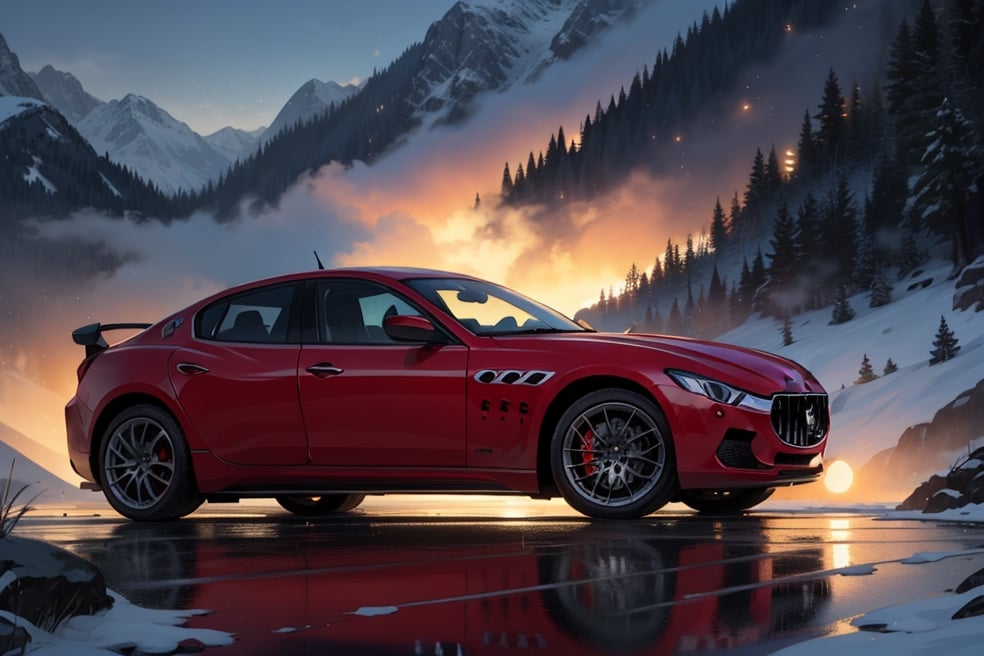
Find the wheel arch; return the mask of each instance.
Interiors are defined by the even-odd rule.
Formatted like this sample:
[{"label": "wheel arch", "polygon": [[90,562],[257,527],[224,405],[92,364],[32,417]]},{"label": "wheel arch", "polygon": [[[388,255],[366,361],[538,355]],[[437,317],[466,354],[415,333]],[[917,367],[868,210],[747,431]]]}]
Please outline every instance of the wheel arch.
[{"label": "wheel arch", "polygon": [[90,469],[99,486],[103,484],[101,467],[99,465],[99,457],[105,432],[108,427],[117,416],[128,408],[138,405],[152,405],[167,413],[184,432],[184,424],[170,406],[159,398],[151,394],[143,392],[130,392],[118,396],[104,406],[93,424],[89,460]]},{"label": "wheel arch", "polygon": [[634,380],[616,375],[591,375],[570,382],[557,393],[551,401],[540,423],[538,437],[536,470],[538,486],[542,494],[549,496],[560,496],[552,474],[550,462],[550,443],[558,421],[568,407],[578,399],[590,393],[603,389],[620,389],[637,393],[654,403],[665,415],[666,413],[662,403],[645,386]]}]

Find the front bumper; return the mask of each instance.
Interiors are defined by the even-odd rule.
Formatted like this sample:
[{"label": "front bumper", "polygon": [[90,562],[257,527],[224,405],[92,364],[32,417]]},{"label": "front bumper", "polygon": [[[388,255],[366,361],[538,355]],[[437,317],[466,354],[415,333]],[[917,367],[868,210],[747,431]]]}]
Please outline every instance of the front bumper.
[{"label": "front bumper", "polygon": [[781,440],[774,427],[770,413],[721,404],[687,391],[668,387],[661,390],[668,399],[668,416],[676,454],[679,483],[682,489],[735,489],[785,486],[817,481],[823,476],[823,455],[827,440],[826,434],[814,444],[800,446]]}]

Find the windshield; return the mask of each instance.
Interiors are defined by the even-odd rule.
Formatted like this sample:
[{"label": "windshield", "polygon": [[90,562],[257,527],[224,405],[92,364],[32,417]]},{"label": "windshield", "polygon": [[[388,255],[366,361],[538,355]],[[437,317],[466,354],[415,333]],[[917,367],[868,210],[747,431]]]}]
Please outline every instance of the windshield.
[{"label": "windshield", "polygon": [[506,288],[483,281],[445,278],[423,278],[406,281],[406,284],[437,306],[450,314],[463,326],[476,335],[495,335],[564,332],[586,332],[585,328],[559,313],[551,309]]}]

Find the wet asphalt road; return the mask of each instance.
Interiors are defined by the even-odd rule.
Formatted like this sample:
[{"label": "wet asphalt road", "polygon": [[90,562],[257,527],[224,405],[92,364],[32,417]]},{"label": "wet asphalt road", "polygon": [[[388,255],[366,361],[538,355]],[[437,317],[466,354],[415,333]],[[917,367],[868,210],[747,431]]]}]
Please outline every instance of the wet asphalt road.
[{"label": "wet asphalt road", "polygon": [[[571,655],[720,653],[761,654],[813,637],[854,630],[846,621],[864,611],[940,594],[984,567],[984,555],[967,554],[923,564],[902,564],[900,560],[920,552],[957,552],[984,546],[984,527],[881,520],[856,512],[812,512],[763,509],[740,518],[701,517],[674,505],[639,522],[602,522],[583,519],[558,502],[493,499],[395,497],[368,501],[354,513],[311,521],[293,517],[274,504],[208,505],[183,521],[154,525],[130,523],[106,509],[40,509],[21,520],[20,534],[49,541],[98,563],[110,588],[144,607],[210,609],[213,613],[192,619],[188,625],[230,631],[238,636],[234,645],[207,649],[206,655],[437,654],[452,655],[547,654]],[[871,575],[843,575],[842,567],[875,565]]]}]

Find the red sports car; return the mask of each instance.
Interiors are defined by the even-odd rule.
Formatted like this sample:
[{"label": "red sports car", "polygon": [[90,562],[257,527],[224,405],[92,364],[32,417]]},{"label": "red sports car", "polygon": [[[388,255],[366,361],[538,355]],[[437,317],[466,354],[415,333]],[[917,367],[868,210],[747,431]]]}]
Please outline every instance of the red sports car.
[{"label": "red sports car", "polygon": [[[597,518],[632,518],[647,515],[673,500],[700,511],[736,512],[763,502],[776,487],[818,480],[829,426],[828,397],[819,382],[800,365],[773,355],[718,343],[667,336],[599,333],[505,287],[469,276],[407,267],[326,270],[282,276],[241,285],[193,304],[155,324],[91,324],[73,332],[73,341],[86,347],[76,394],[66,407],[68,446],[73,468],[121,514],[135,520],[165,520],[190,514],[202,503],[271,496],[293,514],[318,515],[354,509],[368,493],[502,493],[544,498],[560,495],[577,511]],[[140,334],[108,348],[102,332],[119,328],[141,329]]]}]

